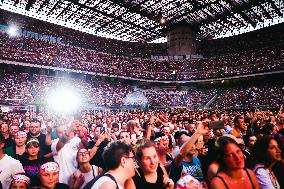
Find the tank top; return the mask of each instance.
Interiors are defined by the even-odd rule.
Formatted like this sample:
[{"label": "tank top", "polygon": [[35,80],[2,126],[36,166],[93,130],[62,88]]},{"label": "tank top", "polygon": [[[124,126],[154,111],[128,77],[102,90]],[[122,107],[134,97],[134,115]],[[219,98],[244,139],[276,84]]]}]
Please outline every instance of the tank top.
[{"label": "tank top", "polygon": [[83,175],[85,180],[84,182],[80,187],[80,189],[81,189],[82,187],[83,189],[86,184],[97,176],[98,176],[98,167],[94,165],[91,165],[91,169],[92,168],[89,172],[85,173],[81,172],[79,169],[74,172],[73,175],[77,177],[81,174]]},{"label": "tank top", "polygon": [[[250,175],[248,171],[247,170],[246,168],[245,171],[249,178],[251,185],[252,185],[252,189],[255,189],[255,187],[252,180]],[[220,178],[224,185],[226,189],[229,189],[229,187],[225,181],[224,178],[218,175],[215,176],[219,178]]]},{"label": "tank top", "polygon": [[139,168],[137,169],[138,173],[136,172],[135,176],[133,178],[134,184],[135,182],[136,189],[164,189],[163,183],[163,179],[164,173],[161,167],[159,166],[158,165],[157,172],[157,179],[155,183],[151,183],[147,182],[144,176],[144,174],[141,168]]}]

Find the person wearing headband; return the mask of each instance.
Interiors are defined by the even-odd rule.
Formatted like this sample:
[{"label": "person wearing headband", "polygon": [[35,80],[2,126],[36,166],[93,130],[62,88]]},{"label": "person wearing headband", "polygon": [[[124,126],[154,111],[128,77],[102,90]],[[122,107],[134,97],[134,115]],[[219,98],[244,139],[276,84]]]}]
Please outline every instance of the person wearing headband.
[{"label": "person wearing headband", "polygon": [[22,173],[18,173],[20,174],[13,175],[12,178],[11,184],[9,188],[10,189],[30,189],[30,185],[29,187],[30,182],[30,178],[24,174]]},{"label": "person wearing headband", "polygon": [[70,188],[67,184],[59,183],[59,165],[55,162],[48,162],[40,166],[40,169],[39,176],[41,183],[41,184],[40,188],[43,189],[70,189]]},{"label": "person wearing headband", "polygon": [[15,159],[19,159],[19,156],[23,155],[26,149],[26,145],[27,135],[24,131],[19,131],[15,134],[14,138],[15,144],[4,149],[4,153],[14,158]]},{"label": "person wearing headband", "polygon": [[27,176],[29,176],[31,180],[30,185],[32,187],[39,187],[41,183],[38,177],[39,172],[40,168],[41,165],[49,161],[50,160],[46,158],[41,155],[40,150],[40,145],[38,139],[34,138],[32,138],[28,140],[26,144],[26,151],[19,159],[23,166],[25,172]]}]

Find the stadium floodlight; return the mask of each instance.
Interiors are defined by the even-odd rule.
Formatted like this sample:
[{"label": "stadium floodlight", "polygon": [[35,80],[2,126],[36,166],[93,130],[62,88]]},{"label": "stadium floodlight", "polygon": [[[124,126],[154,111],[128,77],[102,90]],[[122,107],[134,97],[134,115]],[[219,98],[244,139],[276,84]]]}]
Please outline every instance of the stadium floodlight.
[{"label": "stadium floodlight", "polygon": [[58,113],[69,113],[74,112],[78,108],[80,103],[78,95],[73,91],[70,90],[66,88],[61,88],[63,89],[55,89],[50,95],[47,100],[48,106],[50,109],[55,111]]},{"label": "stadium floodlight", "polygon": [[163,16],[160,20],[161,25],[162,24],[165,24],[166,20]]},{"label": "stadium floodlight", "polygon": [[18,27],[15,25],[10,25],[8,28],[7,32],[9,35],[9,36],[13,37],[18,35]]}]

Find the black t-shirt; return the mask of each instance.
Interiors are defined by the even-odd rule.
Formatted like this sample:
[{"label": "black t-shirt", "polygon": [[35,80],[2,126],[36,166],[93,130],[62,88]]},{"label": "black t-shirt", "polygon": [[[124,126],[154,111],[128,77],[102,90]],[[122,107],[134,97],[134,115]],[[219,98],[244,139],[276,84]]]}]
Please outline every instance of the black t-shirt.
[{"label": "black t-shirt", "polygon": [[61,183],[57,183],[54,189],[70,189],[70,188],[67,184]]},{"label": "black t-shirt", "polygon": [[135,182],[136,189],[164,189],[165,187],[163,185],[163,178],[164,174],[162,169],[159,165],[157,171],[157,179],[155,183],[151,183],[147,182],[144,176],[143,172],[140,167],[137,169],[139,173],[139,174],[136,172],[134,177],[133,178],[134,184]]},{"label": "black t-shirt", "polygon": [[45,158],[39,158],[35,160],[30,160],[25,157],[25,155],[19,157],[19,161],[20,161],[26,174],[31,180],[30,186],[40,186],[41,184],[41,183],[38,176],[39,175],[40,167],[43,164],[50,161],[49,159]]},{"label": "black t-shirt", "polygon": [[[90,160],[90,164],[93,165],[95,165],[104,169],[105,171],[105,164],[104,166],[102,155],[105,147],[106,147],[109,142],[110,141],[103,141],[99,146],[99,147],[96,152],[95,156]],[[89,144],[89,149],[93,148],[95,144],[95,142],[94,141],[90,141]]]},{"label": "black t-shirt", "polygon": [[11,147],[9,146],[14,146],[15,144],[14,140],[10,137],[12,136],[9,136],[9,138],[5,139],[5,143],[4,148]]}]

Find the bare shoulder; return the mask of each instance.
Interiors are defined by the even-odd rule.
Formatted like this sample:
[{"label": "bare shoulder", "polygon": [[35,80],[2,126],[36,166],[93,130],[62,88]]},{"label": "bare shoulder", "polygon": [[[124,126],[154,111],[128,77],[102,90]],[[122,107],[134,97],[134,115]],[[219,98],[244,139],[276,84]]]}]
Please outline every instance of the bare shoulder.
[{"label": "bare shoulder", "polygon": [[98,189],[116,189],[116,184],[114,182],[108,181],[106,181],[102,183]]},{"label": "bare shoulder", "polygon": [[211,181],[210,184],[210,188],[213,189],[226,189],[226,188],[222,180],[220,180],[222,179],[218,177],[214,177]]},{"label": "bare shoulder", "polygon": [[254,185],[256,189],[259,189],[260,187],[255,174],[251,169],[247,169],[248,173],[252,180],[253,184]]}]

